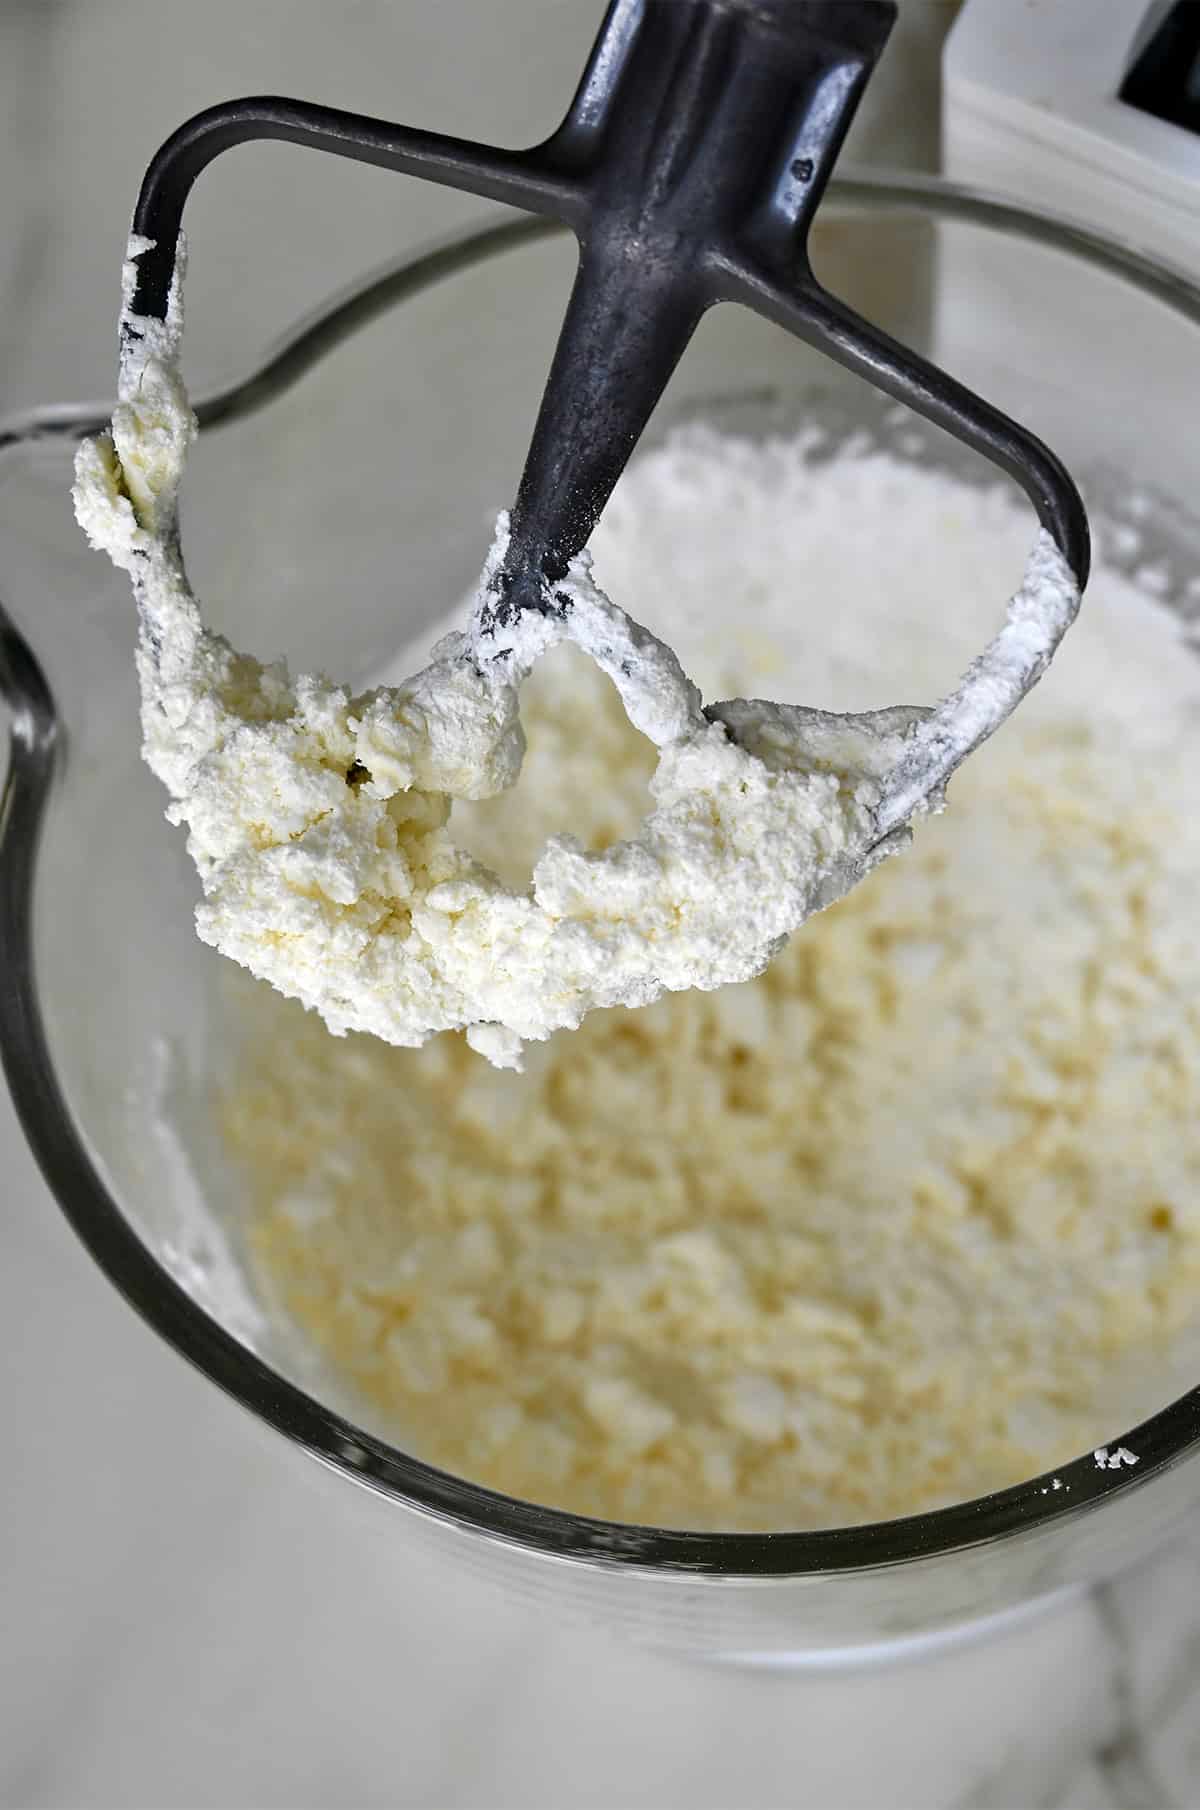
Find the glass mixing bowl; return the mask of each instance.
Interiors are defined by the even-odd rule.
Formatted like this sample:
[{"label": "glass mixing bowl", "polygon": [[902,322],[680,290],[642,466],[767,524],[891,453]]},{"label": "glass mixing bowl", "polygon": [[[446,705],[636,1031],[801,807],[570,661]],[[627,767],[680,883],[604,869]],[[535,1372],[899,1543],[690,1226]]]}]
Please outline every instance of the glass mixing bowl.
[{"label": "glass mixing bowl", "polygon": [[[503,1497],[426,1465],[363,1426],[254,1296],[238,1258],[238,1184],[206,1122],[207,1099],[238,1032],[224,964],[193,935],[196,883],[179,834],[163,827],[164,795],[139,760],[133,610],[125,578],[84,545],[67,501],[72,445],[106,410],[48,409],[0,431],[0,687],[12,717],[0,830],[0,1040],[13,1098],[48,1182],[84,1243],[127,1299],[171,1343],[258,1417],[369,1493],[398,1539],[423,1535],[521,1589],[538,1587],[661,1642],[701,1653],[767,1657],[859,1652],[989,1617],[1114,1570],[1161,1540],[1200,1502],[1200,1388],[1179,1394],[1189,1375],[1161,1379],[1143,1424],[1107,1430],[1139,1457],[1135,1469],[1101,1469],[1092,1454],[1010,1490],[912,1518],[832,1530],[726,1535],[609,1524]],[[574,265],[573,244],[540,222],[507,220],[360,283],[232,389],[208,403],[184,493],[184,533],[193,580],[213,623],[250,651],[364,682],[470,589],[487,545],[493,511],[512,495]],[[827,199],[813,246],[817,270],[833,291],[1043,434],[1111,514],[1133,516],[1167,598],[1200,616],[1200,525],[1184,506],[1195,489],[1196,374],[1200,369],[1200,294],[1185,281],[1096,236],[931,180],[843,179]],[[838,438],[863,427],[905,453],[998,477],[799,344],[736,307],[708,315],[660,410],[661,423],[699,412],[745,428],[818,416]]]}]

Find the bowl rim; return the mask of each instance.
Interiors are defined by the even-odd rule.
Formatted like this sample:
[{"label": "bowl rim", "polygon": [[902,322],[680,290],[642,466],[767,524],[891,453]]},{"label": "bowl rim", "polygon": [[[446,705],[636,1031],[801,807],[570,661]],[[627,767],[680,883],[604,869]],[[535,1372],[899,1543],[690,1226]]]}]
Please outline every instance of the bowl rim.
[{"label": "bowl rim", "polygon": [[[12,713],[8,770],[0,800],[0,1055],[20,1123],[45,1179],[83,1245],[126,1300],[166,1342],[254,1415],[330,1468],[409,1508],[479,1536],[549,1557],[691,1577],[747,1580],[867,1571],[944,1556],[1080,1517],[1200,1452],[1200,1385],[1109,1443],[1136,1457],[1109,1469],[1097,1450],[1004,1490],[909,1517],[842,1527],[772,1533],[705,1532],[610,1522],[516,1499],[447,1473],[358,1428],[270,1367],[192,1299],[139,1237],[98,1172],[59,1085],[40,1008],[35,965],[34,914],[38,846],[63,738],[51,691],[34,655],[0,603],[0,695]],[[278,342],[248,375],[196,405],[202,427],[241,418],[288,388],[338,343],[399,303],[485,258],[566,230],[546,220],[524,218],[473,228],[373,271],[322,305]],[[1200,326],[1200,288],[1187,274],[1085,226],[932,177],[872,172],[836,177],[825,205],[829,212],[879,209],[958,220],[1064,250],[1125,280]],[[0,420],[0,456],[52,438],[72,442],[107,425],[112,404],[61,404]]]}]

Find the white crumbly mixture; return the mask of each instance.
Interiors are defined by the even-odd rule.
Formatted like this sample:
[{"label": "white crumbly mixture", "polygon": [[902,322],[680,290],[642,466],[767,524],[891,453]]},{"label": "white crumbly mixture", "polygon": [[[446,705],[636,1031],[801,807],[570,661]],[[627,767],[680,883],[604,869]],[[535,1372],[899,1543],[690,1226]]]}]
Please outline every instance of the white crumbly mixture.
[{"label": "white crumbly mixture", "polygon": [[[359,1414],[432,1461],[507,1492],[601,1516],[679,1526],[778,1530],[903,1514],[1014,1482],[1084,1452],[1126,1469],[1138,1450],[1114,1444],[1140,1407],[1166,1398],[1156,1367],[1200,1307],[1200,855],[1194,812],[1200,745],[1200,665],[1176,621],[1101,561],[1084,611],[1045,686],[956,779],[956,807],[801,934],[749,984],[591,1016],[577,1033],[532,1050],[524,1078],[492,1072],[453,1038],[404,1052],[367,1038],[331,1039],[313,1017],[262,989],[245,999],[246,1046],[224,1109],[225,1132],[249,1186],[250,1234],[265,1298],[290,1316],[352,1390]],[[792,444],[755,445],[693,430],[639,461],[616,494],[595,550],[613,584],[715,689],[807,684],[841,709],[941,690],[988,623],[998,574],[1020,571],[1025,519],[1004,500],[872,451],[809,468]],[[482,860],[517,870],[569,819],[584,846],[602,850],[637,822],[656,760],[596,665],[563,648],[531,677],[523,702],[530,743],[520,788],[457,813],[462,839]]]},{"label": "white crumbly mixture", "polygon": [[[138,653],[145,757],[173,797],[168,819],[185,825],[205,895],[196,917],[200,937],[321,1014],[332,1031],[367,1030],[395,1045],[420,1045],[437,1032],[465,1028],[471,1045],[496,1065],[520,1067],[522,1044],[577,1025],[593,1007],[645,1006],[666,991],[713,988],[758,974],[805,918],[832,902],[910,837],[909,820],[940,808],[945,779],[1039,677],[1078,605],[1077,587],[1051,540],[1041,534],[1000,633],[936,709],[896,708],[849,716],[742,698],[707,708],[670,649],[603,596],[583,555],[556,591],[560,615],[528,615],[504,638],[474,625],[439,642],[430,664],[400,685],[363,694],[242,655],[204,626],[184,570],[175,512],[185,456],[196,430],[180,374],[182,244],[167,322],[132,315],[137,260],[148,242],[132,241],[126,267],[120,397],[110,433],[82,445],[77,459],[76,512],[91,540],[131,573],[142,619]],[[630,722],[658,748],[648,815],[631,836],[596,851],[569,832],[551,836],[514,886],[466,851],[447,828],[453,803],[491,798],[515,784],[524,752],[518,690],[536,662],[558,641],[577,644],[615,684]],[[835,581],[822,595],[830,611],[855,608],[854,593]],[[506,529],[502,517],[483,585],[502,561]],[[794,577],[798,598],[814,591],[800,561]],[[664,570],[662,584],[677,591],[684,580]]]}]

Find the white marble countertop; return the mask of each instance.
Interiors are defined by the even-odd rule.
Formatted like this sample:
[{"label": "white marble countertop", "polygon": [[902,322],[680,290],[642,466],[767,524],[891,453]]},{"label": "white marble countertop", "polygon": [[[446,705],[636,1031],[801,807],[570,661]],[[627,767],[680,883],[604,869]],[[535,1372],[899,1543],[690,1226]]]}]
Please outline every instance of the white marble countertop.
[{"label": "white marble countertop", "polygon": [[[432,1568],[425,1550],[350,1539],[337,1490],[299,1492],[279,1446],[137,1323],[74,1240],[33,1169],[6,1098],[0,1095],[0,1450],[0,1803],[7,1806],[675,1805],[1180,1807],[1200,1805],[1200,1533],[1131,1574],[988,1639],[898,1664],[831,1673],[764,1673],[685,1665],[496,1599],[484,1585]],[[0,408],[108,390],[116,270],[132,197],[149,150],[186,114],[229,93],[277,90],[513,142],[551,125],[595,23],[588,0],[356,0],[332,7],[314,1],[32,0],[0,8]],[[191,227],[213,247],[243,246],[253,276],[231,293],[198,256],[191,296],[196,378],[227,371],[230,334],[259,343],[352,271],[467,214],[471,205],[413,186],[398,225],[394,178],[351,207],[345,171],[317,158],[302,194],[279,176],[279,147],[266,147],[198,192]],[[930,55],[947,7],[908,0],[897,66],[928,112]],[[858,146],[928,151],[914,106],[898,116],[883,105]],[[487,72],[487,86],[464,89],[466,67]],[[271,258],[252,257],[270,232]]]}]

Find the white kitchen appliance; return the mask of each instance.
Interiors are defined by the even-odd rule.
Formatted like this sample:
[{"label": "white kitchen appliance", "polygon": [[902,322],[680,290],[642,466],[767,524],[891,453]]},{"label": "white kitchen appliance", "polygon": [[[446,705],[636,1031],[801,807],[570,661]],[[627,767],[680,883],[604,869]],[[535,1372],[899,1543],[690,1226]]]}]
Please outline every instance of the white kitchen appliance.
[{"label": "white kitchen appliance", "polygon": [[1015,197],[1104,231],[1140,251],[1192,272],[1200,269],[1200,4],[1195,0],[966,0],[944,47],[943,159],[950,179]]}]

